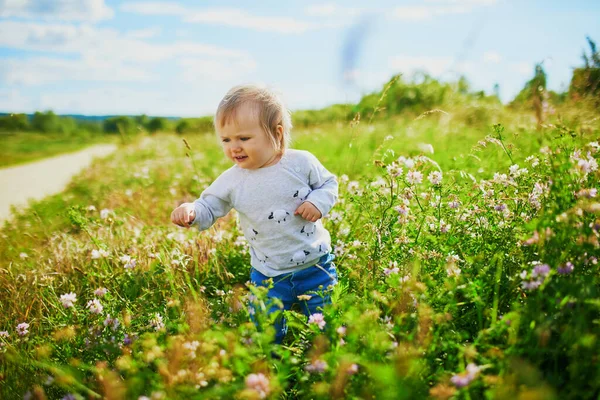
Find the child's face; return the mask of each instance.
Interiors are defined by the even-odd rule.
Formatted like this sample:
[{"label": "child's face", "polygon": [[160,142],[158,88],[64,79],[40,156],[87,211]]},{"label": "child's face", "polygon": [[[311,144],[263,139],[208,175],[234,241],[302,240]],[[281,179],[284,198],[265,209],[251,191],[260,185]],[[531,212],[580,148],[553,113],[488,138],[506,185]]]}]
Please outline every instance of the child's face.
[{"label": "child's face", "polygon": [[[280,159],[280,154],[274,147],[270,139],[259,124],[257,114],[250,106],[242,105],[237,114],[237,124],[233,122],[224,125],[218,132],[225,155],[236,164],[242,168],[247,169],[256,169],[261,168],[275,164]],[[281,129],[281,135],[283,128],[277,127]]]}]

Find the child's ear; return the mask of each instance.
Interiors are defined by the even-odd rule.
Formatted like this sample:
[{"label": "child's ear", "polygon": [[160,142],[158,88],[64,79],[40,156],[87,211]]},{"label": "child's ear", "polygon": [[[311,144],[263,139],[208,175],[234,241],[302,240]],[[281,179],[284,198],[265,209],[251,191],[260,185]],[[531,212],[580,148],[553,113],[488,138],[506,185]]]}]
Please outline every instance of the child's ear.
[{"label": "child's ear", "polygon": [[283,126],[280,124],[278,124],[276,128],[276,135],[277,141],[280,145],[280,149],[283,149],[284,145],[284,139]]}]

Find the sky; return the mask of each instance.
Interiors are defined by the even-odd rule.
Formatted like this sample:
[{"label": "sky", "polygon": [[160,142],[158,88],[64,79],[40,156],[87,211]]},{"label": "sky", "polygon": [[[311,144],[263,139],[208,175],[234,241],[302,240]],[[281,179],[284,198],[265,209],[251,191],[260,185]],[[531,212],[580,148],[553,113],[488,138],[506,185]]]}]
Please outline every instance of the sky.
[{"label": "sky", "polygon": [[582,66],[582,51],[589,52],[586,36],[600,44],[600,0],[465,0],[345,1],[331,2],[266,0],[262,1],[218,1],[16,0],[0,0],[0,112],[26,112],[50,110],[60,114],[111,115],[117,114],[195,117],[213,114],[222,96],[233,86],[246,83],[265,84],[279,91],[291,109],[317,109],[336,103],[355,103],[362,95],[378,90],[395,74],[401,73],[408,80],[419,70],[439,79],[449,82],[464,74],[473,89],[493,93],[494,84],[499,84],[501,100],[510,101],[533,75],[535,63],[543,62],[550,90],[567,90],[573,68]]}]

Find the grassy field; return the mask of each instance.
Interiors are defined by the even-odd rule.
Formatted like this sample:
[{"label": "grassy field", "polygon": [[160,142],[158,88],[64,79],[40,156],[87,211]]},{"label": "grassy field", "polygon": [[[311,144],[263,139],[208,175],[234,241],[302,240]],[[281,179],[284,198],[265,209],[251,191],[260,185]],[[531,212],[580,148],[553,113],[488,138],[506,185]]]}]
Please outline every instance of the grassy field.
[{"label": "grassy field", "polygon": [[414,119],[390,119],[374,123],[332,124],[294,132],[294,147],[311,151],[340,179],[340,200],[324,222],[332,235],[340,281],[331,294],[335,303],[324,311],[326,325],[321,328],[295,312],[289,312],[290,330],[282,347],[269,345],[273,333],[267,316],[258,311],[259,330],[250,322],[247,305],[250,293],[260,305],[265,293],[247,285],[250,257],[233,212],[204,233],[175,227],[168,219],[174,206],[193,199],[228,166],[213,135],[188,136],[189,151],[179,136],[167,134],[140,137],[78,175],[65,192],[39,202],[3,226],[0,244],[0,397],[71,398],[290,398],[467,399],[490,398],[597,398],[600,390],[599,342],[600,305],[598,169],[598,120],[572,125],[558,119],[537,132],[531,119],[504,114],[494,126],[470,126],[450,113],[433,112]]},{"label": "grassy field", "polygon": [[105,135],[85,136],[71,136],[63,134],[55,134],[28,132],[17,132],[13,133],[0,133],[0,168],[3,167],[26,163],[53,156],[64,153],[73,152],[94,144],[111,142],[109,143],[115,143],[117,138]]}]

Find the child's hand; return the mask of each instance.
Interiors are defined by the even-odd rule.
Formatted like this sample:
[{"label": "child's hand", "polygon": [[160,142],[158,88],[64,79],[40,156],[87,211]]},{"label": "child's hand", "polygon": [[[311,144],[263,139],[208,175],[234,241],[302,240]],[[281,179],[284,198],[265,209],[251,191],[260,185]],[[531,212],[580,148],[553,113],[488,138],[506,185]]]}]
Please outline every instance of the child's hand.
[{"label": "child's hand", "polygon": [[306,220],[311,222],[315,222],[322,217],[321,213],[311,202],[305,201],[295,211],[294,215],[299,215]]},{"label": "child's hand", "polygon": [[177,225],[183,227],[187,228],[191,226],[191,223],[195,220],[196,216],[193,203],[183,203],[172,212],[171,217],[172,222]]}]

